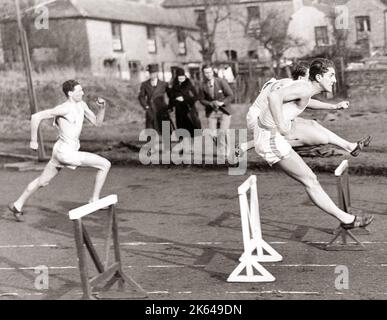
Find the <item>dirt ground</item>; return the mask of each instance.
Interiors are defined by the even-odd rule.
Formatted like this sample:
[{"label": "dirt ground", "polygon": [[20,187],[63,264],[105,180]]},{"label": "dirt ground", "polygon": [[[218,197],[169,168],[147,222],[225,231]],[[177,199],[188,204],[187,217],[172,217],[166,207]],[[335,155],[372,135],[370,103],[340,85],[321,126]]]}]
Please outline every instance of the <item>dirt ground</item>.
[{"label": "dirt ground", "polygon": [[[301,186],[282,173],[249,171],[243,176],[229,176],[226,170],[209,170],[190,168],[113,167],[104,189],[104,195],[117,194],[120,200],[117,209],[122,258],[125,272],[136,280],[147,292],[149,299],[181,300],[246,299],[387,299],[385,278],[387,265],[386,252],[387,203],[386,194],[387,178],[379,176],[350,176],[352,206],[375,215],[375,222],[368,228],[371,234],[358,236],[366,245],[366,251],[324,251],[322,246],[332,238],[331,231],[338,226],[337,222],[312,205]],[[0,202],[2,221],[0,229],[0,299],[22,300],[65,299],[80,299],[81,289],[72,224],[67,215],[68,211],[84,204],[90,194],[94,178],[94,171],[88,169],[66,170],[48,188],[40,191],[33,197],[26,208],[26,223],[16,223],[6,210],[7,203],[16,198],[26,185],[38,173],[0,170]],[[243,246],[237,188],[252,174],[257,174],[263,236],[283,257],[283,262],[261,264],[277,278],[274,283],[227,283],[227,278],[237,265]],[[85,219],[85,223],[100,253],[103,249],[104,210]],[[39,290],[35,288],[37,266],[47,266],[49,271],[49,290]],[[332,174],[319,174],[320,182],[336,202],[336,180]],[[337,266],[346,266],[349,272],[348,289],[336,289]]]}]

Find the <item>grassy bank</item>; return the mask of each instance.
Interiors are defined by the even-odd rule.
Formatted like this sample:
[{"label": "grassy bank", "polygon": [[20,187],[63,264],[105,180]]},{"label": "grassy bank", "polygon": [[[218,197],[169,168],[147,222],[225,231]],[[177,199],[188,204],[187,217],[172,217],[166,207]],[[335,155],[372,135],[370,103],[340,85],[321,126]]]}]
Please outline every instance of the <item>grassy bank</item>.
[{"label": "grassy bank", "polygon": [[[107,77],[103,78],[93,76],[85,72],[77,72],[71,69],[52,69],[43,73],[33,73],[37,96],[39,110],[50,108],[66,100],[60,87],[64,81],[70,79],[78,79],[85,89],[85,100],[93,108],[92,102],[98,95],[103,97],[109,102],[105,122],[102,128],[96,128],[86,123],[83,132],[81,139],[92,141],[138,141],[139,132],[144,128],[144,112],[137,100],[139,85],[130,82]],[[305,111],[301,116],[319,120],[324,126],[350,141],[355,141],[368,134],[373,135],[372,149],[376,152],[383,153],[387,147],[385,123],[387,119],[384,102],[373,95],[350,98],[351,104],[349,110],[337,111]],[[26,82],[23,72],[8,71],[0,73],[0,140],[28,140],[30,128],[30,113]],[[233,105],[235,111],[232,121],[231,128],[244,128],[248,105]],[[47,141],[55,141],[57,133],[51,122],[47,121],[42,124],[44,136]],[[204,115],[204,108],[200,108],[199,112],[203,127],[207,127],[207,122]]]},{"label": "grassy bank", "polygon": [[[52,69],[42,73],[34,73],[33,77],[39,111],[40,110],[51,108],[65,101],[65,98],[61,88],[63,82],[69,79],[75,79],[79,81],[84,88],[85,94],[85,100],[93,110],[93,102],[97,96],[102,96],[108,101],[108,111],[106,114],[106,125],[111,128],[106,134],[108,138],[115,135],[120,134],[126,135],[126,131],[138,131],[143,125],[144,119],[144,113],[137,100],[139,85],[133,83],[112,78],[104,78],[92,76],[84,72],[76,72],[71,69]],[[30,111],[26,80],[23,72],[9,71],[5,72],[0,72],[0,133],[3,138],[20,138],[24,137],[29,128]],[[55,138],[55,131],[48,122],[43,124],[43,128],[50,138]]]}]

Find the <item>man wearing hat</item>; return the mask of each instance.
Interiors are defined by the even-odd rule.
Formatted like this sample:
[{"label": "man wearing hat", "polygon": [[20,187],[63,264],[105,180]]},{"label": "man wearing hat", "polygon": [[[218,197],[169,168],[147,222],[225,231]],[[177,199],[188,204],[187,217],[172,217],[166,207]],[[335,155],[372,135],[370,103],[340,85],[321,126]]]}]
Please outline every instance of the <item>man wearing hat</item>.
[{"label": "man wearing hat", "polygon": [[140,88],[140,92],[138,98],[141,105],[146,112],[146,128],[150,128],[155,129],[161,136],[162,130],[162,121],[169,121],[170,119],[168,111],[167,94],[168,84],[165,82],[158,79],[159,68],[157,64],[150,64],[147,68],[150,75],[150,79],[142,83]]}]

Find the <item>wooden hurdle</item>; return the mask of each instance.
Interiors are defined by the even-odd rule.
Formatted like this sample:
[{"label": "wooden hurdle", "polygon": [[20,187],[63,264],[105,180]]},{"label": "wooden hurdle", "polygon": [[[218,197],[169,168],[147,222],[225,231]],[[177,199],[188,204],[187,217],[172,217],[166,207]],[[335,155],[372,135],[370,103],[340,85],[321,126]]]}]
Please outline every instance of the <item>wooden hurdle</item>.
[{"label": "wooden hurdle", "polygon": [[[349,176],[348,172],[349,170],[349,164],[348,160],[344,160],[337,168],[335,171],[335,175],[337,179],[338,201],[338,205],[340,209],[346,212],[351,212],[351,201],[350,197]],[[326,245],[326,250],[332,251],[345,250],[364,250],[365,246],[361,242],[353,233],[352,231],[343,228],[340,226],[333,232],[334,236],[332,240]],[[368,231],[364,228],[360,228],[363,229],[363,234],[368,234]],[[348,237],[352,239],[354,242],[348,243]],[[335,242],[341,237],[341,242]]]},{"label": "wooden hurdle", "polygon": [[[276,251],[266,242],[262,239],[261,223],[260,219],[257,186],[257,179],[255,175],[253,175],[238,188],[241,217],[244,252],[239,259],[240,263],[234,271],[230,275],[227,280],[229,282],[271,282],[275,281],[275,277],[262,266],[259,262],[275,262],[282,261],[282,256]],[[247,191],[250,191],[250,203],[248,202]],[[254,274],[254,271],[258,271],[260,274]],[[246,270],[245,274],[242,273]]]},{"label": "wooden hurdle", "polygon": [[[146,292],[130,277],[125,275],[122,269],[118,231],[115,207],[118,201],[117,195],[111,195],[97,201],[69,211],[69,217],[74,223],[75,240],[77,249],[78,260],[83,292],[83,299],[87,300],[104,299],[137,299],[146,298]],[[104,248],[105,256],[105,261],[103,265],[94,247],[90,237],[82,221],[83,217],[107,207],[109,208],[108,217],[108,221],[106,229],[106,239]],[[90,279],[88,269],[86,252],[85,248],[89,253],[91,258],[98,272],[98,275]],[[115,261],[109,266],[109,254],[111,247],[111,237],[113,242]],[[93,288],[103,282],[106,283],[101,292],[93,293]],[[116,283],[118,283],[119,292],[109,293],[108,290]],[[124,284],[132,285],[133,291],[130,293],[124,292]]]}]

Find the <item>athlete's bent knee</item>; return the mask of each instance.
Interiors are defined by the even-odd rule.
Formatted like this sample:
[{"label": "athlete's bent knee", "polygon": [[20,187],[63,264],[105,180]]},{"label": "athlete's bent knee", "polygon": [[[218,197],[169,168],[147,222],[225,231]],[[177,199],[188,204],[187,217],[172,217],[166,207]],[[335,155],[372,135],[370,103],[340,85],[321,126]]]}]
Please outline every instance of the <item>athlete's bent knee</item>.
[{"label": "athlete's bent knee", "polygon": [[104,158],[103,166],[103,170],[108,171],[110,170],[111,166],[111,162],[109,160],[105,159]]}]

